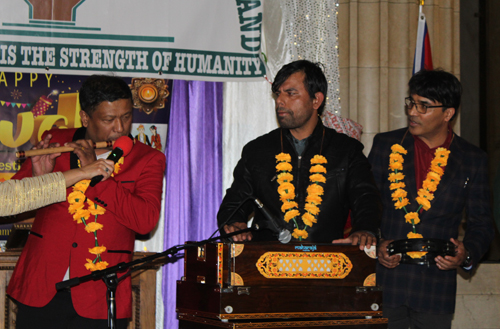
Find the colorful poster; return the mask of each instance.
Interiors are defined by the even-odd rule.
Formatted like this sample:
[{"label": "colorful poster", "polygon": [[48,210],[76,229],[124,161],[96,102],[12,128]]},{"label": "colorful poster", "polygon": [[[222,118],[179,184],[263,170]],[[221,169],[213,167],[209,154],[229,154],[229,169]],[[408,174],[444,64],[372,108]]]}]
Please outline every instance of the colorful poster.
[{"label": "colorful poster", "polygon": [[211,0],[207,1],[193,0],[110,0],[106,1],[92,0],[2,0],[2,9],[0,13],[0,64],[6,72],[69,74],[88,75],[99,72],[113,72],[120,76],[217,81],[233,80],[238,81],[261,80],[266,68],[260,58],[262,13],[262,4],[260,0]]},{"label": "colorful poster", "polygon": [[[16,151],[31,149],[40,139],[44,131],[57,127],[62,128],[77,128],[81,127],[78,91],[86,76],[27,73],[18,72],[14,73],[0,72],[0,182],[9,179],[19,168],[21,160],[16,157]],[[151,146],[164,151],[170,109],[171,81],[162,79],[144,78],[124,78],[131,88],[133,97],[134,109],[134,122],[143,125]],[[131,134],[135,137],[137,133],[137,128],[134,124]]]}]

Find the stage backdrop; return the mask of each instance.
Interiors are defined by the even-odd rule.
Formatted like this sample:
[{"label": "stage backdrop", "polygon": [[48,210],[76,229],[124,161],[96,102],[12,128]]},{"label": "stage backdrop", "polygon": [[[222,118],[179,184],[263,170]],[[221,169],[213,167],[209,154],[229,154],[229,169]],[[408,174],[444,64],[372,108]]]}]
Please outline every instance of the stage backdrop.
[{"label": "stage backdrop", "polygon": [[67,74],[88,74],[111,71],[119,75],[130,77],[144,77],[215,81],[246,81],[264,76],[264,66],[259,57],[261,45],[262,4],[260,0],[212,0],[208,1],[190,0],[106,0],[2,0],[2,9],[0,13],[0,65],[5,72],[15,72]]}]

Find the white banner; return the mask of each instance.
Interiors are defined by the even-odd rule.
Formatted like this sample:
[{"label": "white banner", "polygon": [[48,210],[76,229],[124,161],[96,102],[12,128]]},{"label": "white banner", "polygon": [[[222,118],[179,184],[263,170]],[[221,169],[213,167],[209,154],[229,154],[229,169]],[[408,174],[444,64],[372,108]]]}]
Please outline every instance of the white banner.
[{"label": "white banner", "polygon": [[260,59],[262,14],[262,4],[260,0],[56,0],[1,0],[2,6],[0,13],[0,70],[6,72],[25,72],[86,75],[109,72],[128,77],[146,77],[193,80],[222,81],[260,80],[266,71]]}]

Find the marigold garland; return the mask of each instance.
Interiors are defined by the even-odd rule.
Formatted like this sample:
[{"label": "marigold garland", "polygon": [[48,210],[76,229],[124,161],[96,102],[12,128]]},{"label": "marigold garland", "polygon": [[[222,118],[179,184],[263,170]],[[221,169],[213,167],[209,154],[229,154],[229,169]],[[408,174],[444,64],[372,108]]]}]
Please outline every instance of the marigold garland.
[{"label": "marigold garland", "polygon": [[[87,263],[84,264],[85,268],[90,271],[103,270],[110,264],[102,260],[101,256],[106,250],[106,246],[99,246],[97,235],[97,231],[103,229],[103,224],[97,222],[98,215],[103,215],[107,210],[86,198],[85,193],[90,184],[90,180],[83,180],[73,185],[73,191],[68,195],[67,200],[69,204],[68,211],[73,217],[77,224],[83,223],[86,232],[94,234],[95,241],[95,245],[93,248],[89,248],[89,253],[97,256],[93,260],[87,259]],[[123,156],[115,165],[112,177],[120,171],[120,165],[123,164]],[[87,222],[90,216],[94,216],[94,221]],[[87,202],[88,208],[84,210],[85,204]]]},{"label": "marigold garland", "polygon": [[288,223],[291,219],[296,224],[292,236],[300,241],[308,238],[307,228],[317,223],[317,216],[320,212],[319,206],[321,205],[322,200],[321,196],[324,192],[323,188],[319,183],[325,183],[326,179],[324,175],[327,171],[323,164],[327,163],[326,158],[320,155],[316,155],[310,160],[311,164],[309,180],[312,182],[307,189],[306,203],[304,207],[305,212],[301,217],[304,224],[304,228],[300,230],[296,218],[300,216],[300,212],[298,208],[298,204],[295,200],[295,188],[292,183],[293,179],[291,172],[293,168],[291,164],[291,156],[286,153],[281,153],[275,156],[277,161],[276,169],[279,173],[277,179],[279,186],[277,190],[283,203],[281,209],[284,214],[284,220]]},{"label": "marigold garland", "polygon": [[[416,200],[419,205],[418,209],[414,212],[409,212],[406,208],[410,203],[407,197],[407,192],[404,190],[405,186],[404,182],[400,182],[405,178],[402,172],[404,160],[402,155],[407,153],[403,146],[395,143],[391,148],[392,153],[390,155],[389,169],[394,172],[389,173],[388,179],[391,183],[389,188],[394,191],[391,195],[394,205],[396,209],[403,209],[405,212],[405,222],[411,224],[413,230],[407,234],[407,239],[420,238],[424,237],[420,234],[416,233],[415,225],[420,224],[419,212],[422,208],[426,211],[431,208],[431,202],[434,198],[434,194],[444,172],[444,168],[447,164],[450,151],[445,148],[437,148],[435,152],[434,158],[431,162],[430,169],[420,189],[418,191],[418,196]],[[406,252],[411,258],[420,258],[428,252]]]}]

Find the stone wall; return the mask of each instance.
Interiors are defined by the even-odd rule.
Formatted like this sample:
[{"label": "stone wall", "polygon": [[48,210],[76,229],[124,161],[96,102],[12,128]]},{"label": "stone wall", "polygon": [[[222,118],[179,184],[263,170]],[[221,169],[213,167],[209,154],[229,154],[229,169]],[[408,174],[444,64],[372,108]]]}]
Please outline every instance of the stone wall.
[{"label": "stone wall", "polygon": [[459,270],[457,289],[456,309],[452,325],[452,329],[485,329],[500,328],[500,263],[482,263],[472,275]]}]

